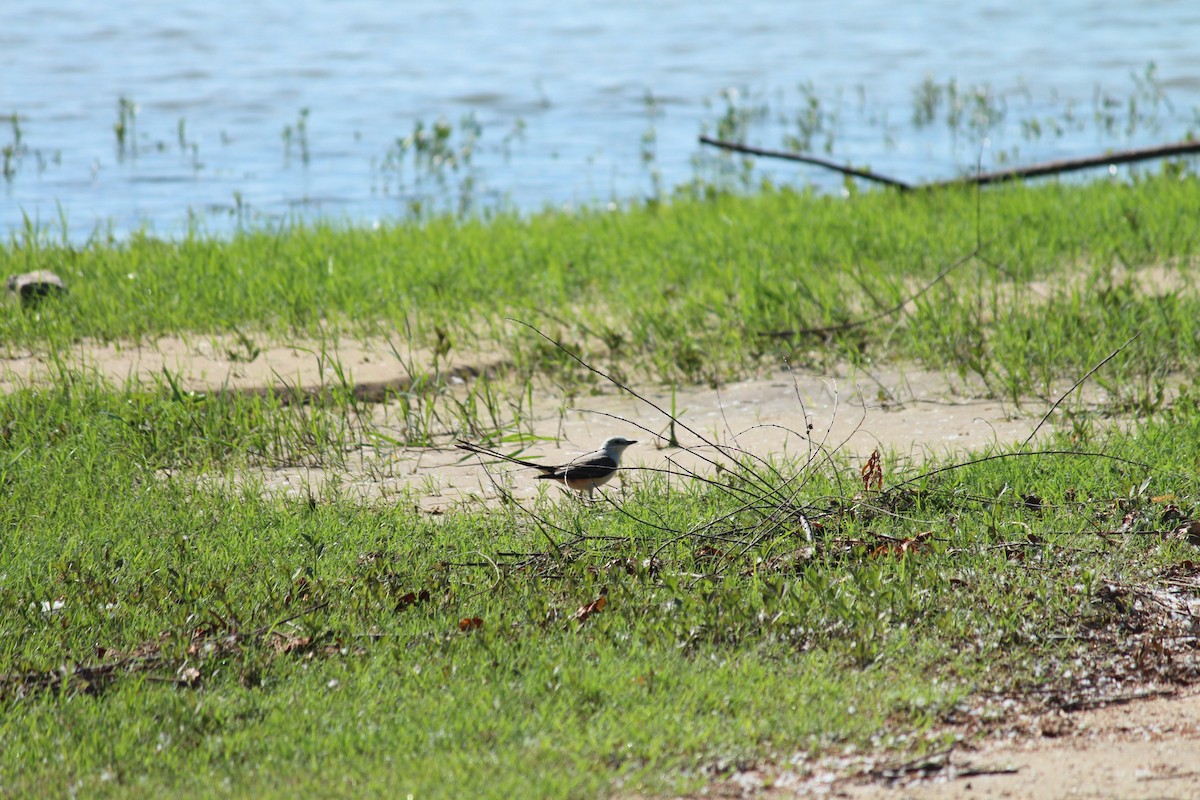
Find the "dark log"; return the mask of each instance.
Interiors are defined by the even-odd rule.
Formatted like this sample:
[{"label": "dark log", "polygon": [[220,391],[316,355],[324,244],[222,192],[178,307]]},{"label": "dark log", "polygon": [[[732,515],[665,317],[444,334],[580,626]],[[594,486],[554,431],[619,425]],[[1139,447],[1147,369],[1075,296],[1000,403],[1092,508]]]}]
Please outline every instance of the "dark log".
[{"label": "dark log", "polygon": [[943,188],[955,186],[985,185],[1041,176],[1060,174],[1092,168],[1200,153],[1200,141],[1189,141],[1157,146],[1118,151],[1083,158],[1059,160],[1029,166],[963,176],[955,178],[914,185],[883,175],[853,168],[824,159],[786,151],[779,151],[753,147],[737,143],[700,136],[701,143],[737,152],[816,165],[844,174],[892,186],[902,190]]},{"label": "dark log", "polygon": [[1117,151],[1090,157],[1052,161],[1030,166],[964,176],[957,178],[923,184],[918,188],[940,188],[957,185],[984,185],[1040,176],[1060,174],[1092,168],[1199,153],[1200,141],[1189,141],[1157,146]]}]

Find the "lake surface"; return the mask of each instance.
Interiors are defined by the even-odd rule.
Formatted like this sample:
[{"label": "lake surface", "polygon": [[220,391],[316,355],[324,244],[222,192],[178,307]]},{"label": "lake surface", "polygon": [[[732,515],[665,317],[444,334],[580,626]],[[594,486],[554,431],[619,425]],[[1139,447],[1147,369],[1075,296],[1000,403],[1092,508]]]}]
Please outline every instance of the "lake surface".
[{"label": "lake surface", "polygon": [[[0,4],[0,115],[0,147],[10,147],[0,186],[0,236],[17,236],[28,225],[81,241],[98,231],[119,238],[139,229],[174,237],[194,228],[210,233],[316,217],[367,225],[403,218],[415,209],[579,207],[647,197],[715,170],[713,153],[696,142],[701,131],[716,133],[721,117],[749,120],[746,141],[774,149],[807,132],[813,153],[911,180],[949,177],[980,162],[985,168],[1177,140],[1200,126],[1200,3],[1083,0],[1019,4],[994,0],[845,0],[841,3],[583,0],[332,2],[263,0],[253,3],[62,0],[52,6],[30,0],[6,0]],[[837,190],[841,180],[827,172],[759,159],[752,177]],[[931,121],[914,125],[923,89],[944,92]],[[446,138],[399,146],[419,123],[426,134],[442,119]],[[945,91],[953,80],[964,105],[953,124]]]}]

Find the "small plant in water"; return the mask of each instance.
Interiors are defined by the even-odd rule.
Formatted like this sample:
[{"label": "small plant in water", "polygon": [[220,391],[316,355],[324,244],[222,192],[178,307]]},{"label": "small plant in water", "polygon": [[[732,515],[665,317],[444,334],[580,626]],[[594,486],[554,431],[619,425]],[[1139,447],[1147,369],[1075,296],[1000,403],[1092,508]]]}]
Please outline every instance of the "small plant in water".
[{"label": "small plant in water", "polygon": [[176,130],[176,134],[179,151],[188,158],[190,166],[193,170],[198,172],[203,168],[203,164],[199,159],[199,146],[198,142],[188,140],[186,118],[180,117],[177,123]]},{"label": "small plant in water", "polygon": [[827,154],[832,153],[835,136],[839,121],[837,113],[824,107],[821,99],[817,94],[814,84],[810,81],[800,86],[801,100],[801,108],[795,117],[795,125],[796,133],[785,136],[784,142],[787,147],[798,152],[811,152],[815,141],[820,137],[824,137],[820,148]]},{"label": "small plant in water", "polygon": [[292,125],[285,125],[281,135],[284,145],[285,164],[290,163],[293,147],[298,150],[302,164],[309,165],[309,149],[307,121],[310,112],[309,108],[301,108],[296,123]]},{"label": "small plant in water", "polygon": [[7,182],[15,176],[17,162],[23,151],[22,138],[19,116],[14,112],[9,119],[11,127],[13,141],[9,144],[4,146],[0,153],[2,160],[0,171]]},{"label": "small plant in water", "polygon": [[[428,126],[423,120],[417,120],[411,133],[404,137],[397,137],[382,158],[373,166],[381,179],[381,190],[383,194],[397,193],[403,195],[409,191],[403,176],[410,163],[414,184],[413,189],[421,190],[431,178],[439,191],[448,188],[448,173],[462,174],[456,187],[458,195],[457,209],[460,215],[468,213],[473,206],[477,176],[471,163],[482,132],[482,126],[473,113],[462,116],[457,132],[451,123],[443,117]],[[429,198],[419,193],[408,198],[410,211],[419,216]]]},{"label": "small plant in water", "polygon": [[[746,90],[728,88],[719,92],[718,99],[725,104],[712,132],[715,138],[726,141],[745,142],[753,126],[763,123],[769,116],[769,105]],[[693,158],[693,166],[700,178],[711,172],[715,174],[711,180],[719,188],[749,188],[752,183],[753,162],[750,158],[736,157],[724,151],[716,156],[703,152]],[[710,134],[709,123],[701,124],[701,135]],[[706,99],[705,108],[712,108],[712,101]]]},{"label": "small plant in water", "polygon": [[116,138],[118,159],[123,160],[127,155],[136,158],[137,153],[136,140],[136,118],[140,110],[139,106],[131,99],[123,95],[118,98],[118,117],[114,127],[114,133]]},{"label": "small plant in water", "polygon": [[519,117],[513,122],[512,126],[502,139],[502,154],[506,163],[511,160],[513,143],[524,143],[526,136],[527,123],[523,118]]},{"label": "small plant in water", "polygon": [[248,218],[250,210],[250,204],[245,200],[241,191],[235,190],[233,193],[233,204],[230,208],[230,215],[236,219],[239,226],[244,226]]},{"label": "small plant in water", "polygon": [[989,85],[971,86],[965,90],[961,89],[957,81],[952,79],[941,85],[928,76],[914,91],[913,125],[918,129],[932,125],[944,110],[944,122],[956,141],[959,135],[967,133],[971,142],[981,142],[995,126],[999,125],[1005,118],[1007,105],[1004,97],[993,91]]},{"label": "small plant in water", "polygon": [[8,117],[12,138],[12,142],[0,148],[0,174],[6,182],[12,182],[26,157],[31,157],[36,161],[37,172],[42,173],[50,164],[61,165],[61,150],[48,153],[36,148],[32,149],[26,144],[19,114],[14,112]]},{"label": "small plant in water", "polygon": [[657,154],[657,130],[655,126],[655,121],[662,116],[660,101],[648,89],[644,96],[643,101],[647,122],[647,129],[642,133],[640,145],[640,156],[642,165],[648,172],[651,183],[651,196],[655,199],[661,199],[663,195],[663,183],[661,170],[656,166]]}]

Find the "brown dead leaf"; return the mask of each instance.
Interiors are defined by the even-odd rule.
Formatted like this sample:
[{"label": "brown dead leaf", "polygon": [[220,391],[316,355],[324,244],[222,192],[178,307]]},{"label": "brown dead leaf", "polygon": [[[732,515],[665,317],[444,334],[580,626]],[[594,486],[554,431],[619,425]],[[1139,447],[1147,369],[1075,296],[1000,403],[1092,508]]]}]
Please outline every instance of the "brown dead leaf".
[{"label": "brown dead leaf", "polygon": [[424,589],[418,592],[409,592],[401,596],[398,600],[395,610],[398,612],[404,610],[410,606],[417,603],[421,603],[429,601],[431,596],[429,591]]},{"label": "brown dead leaf", "polygon": [[924,545],[933,532],[927,531],[914,536],[887,542],[878,546],[871,551],[871,557],[889,556],[901,557],[922,552],[926,549]]},{"label": "brown dead leaf", "polygon": [[284,597],[284,603],[289,605],[297,601],[301,601],[307,599],[309,595],[308,582],[306,578],[301,575],[295,582],[293,591],[289,591]]},{"label": "brown dead leaf", "polygon": [[281,654],[288,654],[309,649],[312,643],[311,636],[293,637],[278,635],[274,641],[274,649]]},{"label": "brown dead leaf", "polygon": [[465,632],[478,629],[483,627],[484,623],[483,619],[477,617],[472,618],[463,618],[458,624],[459,630]]},{"label": "brown dead leaf", "polygon": [[595,600],[579,608],[572,617],[581,623],[594,614],[600,612],[607,604],[607,596],[603,594]]},{"label": "brown dead leaf", "polygon": [[861,469],[861,476],[865,492],[874,489],[881,492],[883,483],[883,473],[881,463],[881,457],[877,448],[872,453],[866,464]]},{"label": "brown dead leaf", "polygon": [[604,565],[605,570],[620,570],[629,575],[633,575],[637,573],[638,564],[636,560],[632,558],[627,557],[625,558],[617,558],[612,560]]}]

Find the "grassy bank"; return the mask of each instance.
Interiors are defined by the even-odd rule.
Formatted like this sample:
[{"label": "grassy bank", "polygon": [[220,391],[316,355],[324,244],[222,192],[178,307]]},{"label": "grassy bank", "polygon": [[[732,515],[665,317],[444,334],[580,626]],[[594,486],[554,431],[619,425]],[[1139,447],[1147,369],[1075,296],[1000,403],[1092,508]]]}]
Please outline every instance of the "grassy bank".
[{"label": "grassy bank", "polygon": [[[63,351],[80,340],[245,330],[257,336],[379,335],[508,353],[516,369],[566,383],[580,374],[560,352],[503,317],[529,318],[600,366],[670,380],[716,380],[786,358],[801,364],[910,358],[972,375],[1015,400],[1082,373],[1139,333],[1096,377],[1114,386],[1104,412],[1120,408],[1132,386],[1136,420],[1094,418],[1030,453],[1007,448],[903,471],[886,454],[876,473],[834,452],[787,464],[716,455],[721,465],[692,480],[634,471],[624,492],[592,506],[559,499],[422,516],[407,504],[363,503],[327,490],[300,501],[267,494],[240,467],[318,462],[336,469],[372,433],[351,392],[303,406],[250,394],[186,394],[170,384],[115,386],[73,371],[0,399],[0,793],[111,796],[199,795],[634,796],[692,790],[749,763],[804,770],[805,759],[848,747],[917,753],[1004,723],[1008,707],[1067,708],[1146,683],[1195,681],[1199,670],[1170,604],[1200,592],[1194,531],[1200,469],[1200,411],[1193,391],[1160,396],[1154,386],[1195,365],[1196,182],[1162,176],[1127,185],[1011,188],[982,195],[867,195],[840,200],[776,192],[606,213],[412,226],[373,232],[323,229],[245,235],[229,242],[134,242],[75,250],[29,242],[2,249],[0,270],[54,269],[72,284],[66,302],[0,311],[7,346]],[[863,322],[813,335],[799,329]],[[879,313],[919,293],[901,312]]]},{"label": "grassy bank", "polygon": [[[386,335],[461,352],[503,350],[530,373],[554,368],[561,355],[504,318],[515,317],[540,326],[600,366],[656,381],[715,382],[785,359],[802,367],[903,358],[980,377],[999,395],[1049,394],[1052,378],[1080,374],[1140,330],[1137,345],[1109,367],[1109,375],[1130,382],[1197,366],[1197,303],[1190,266],[1200,242],[1193,220],[1200,214],[1200,181],[1170,172],[1136,181],[998,188],[983,192],[871,193],[840,199],[778,190],[751,197],[688,198],[621,211],[468,221],[442,219],[372,231],[321,227],[242,234],[230,241],[165,242],[149,239],[77,248],[27,241],[0,247],[0,271],[7,274],[45,267],[61,274],[73,287],[69,303],[33,317],[8,308],[0,316],[0,338],[14,346],[42,343],[62,347],[82,337],[124,341],[180,331],[270,336]],[[1166,272],[1167,281],[1136,274],[1149,266]]]}]

